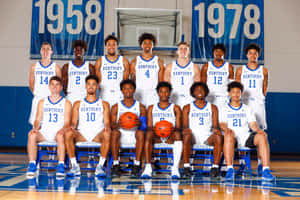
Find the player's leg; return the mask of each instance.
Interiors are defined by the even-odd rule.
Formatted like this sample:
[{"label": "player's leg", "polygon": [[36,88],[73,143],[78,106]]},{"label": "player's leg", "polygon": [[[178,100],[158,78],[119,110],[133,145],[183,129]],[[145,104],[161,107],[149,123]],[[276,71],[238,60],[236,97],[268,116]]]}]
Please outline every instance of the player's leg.
[{"label": "player's leg", "polygon": [[141,176],[143,178],[151,178],[152,176],[152,170],[151,163],[153,142],[154,132],[152,130],[148,130],[146,133],[145,146],[144,150],[145,154],[145,168]]},{"label": "player's leg", "polygon": [[65,173],[64,161],[65,159],[65,149],[64,138],[64,134],[62,133],[57,133],[56,136],[55,141],[56,139],[57,145],[57,154],[58,160],[57,171],[56,175],[59,176],[63,176]]},{"label": "player's leg", "polygon": [[118,157],[120,146],[120,138],[121,134],[119,130],[115,129],[113,129],[111,137],[112,137],[111,142],[111,149],[113,157],[113,163],[112,172],[112,176],[120,176],[120,166]]},{"label": "player's leg", "polygon": [[233,180],[234,178],[233,160],[234,152],[234,147],[236,140],[235,141],[235,136],[234,132],[229,132],[229,131],[224,133],[224,144],[223,149],[225,160],[227,167],[226,180]]},{"label": "player's leg", "polygon": [[211,134],[207,139],[207,144],[211,146],[214,146],[213,153],[213,164],[211,170],[210,176],[213,177],[218,177],[219,175],[219,164],[223,148],[223,135],[219,134]]},{"label": "player's leg", "polygon": [[136,142],[136,157],[134,161],[134,164],[132,170],[132,176],[138,177],[140,172],[141,156],[143,150],[144,142],[144,131],[140,130],[137,130],[135,134]]},{"label": "player's leg", "polygon": [[[180,178],[179,168],[179,164],[181,159],[183,144],[182,146],[182,141],[180,131],[174,131],[169,138],[170,140],[174,141],[173,144],[173,166],[171,172],[171,177],[176,179],[179,178]],[[170,141],[166,141],[168,142]]]},{"label": "player's leg", "polygon": [[193,136],[191,131],[184,130],[183,133],[183,156],[184,166],[183,177],[190,177],[191,175],[190,163],[190,159],[192,143]]}]

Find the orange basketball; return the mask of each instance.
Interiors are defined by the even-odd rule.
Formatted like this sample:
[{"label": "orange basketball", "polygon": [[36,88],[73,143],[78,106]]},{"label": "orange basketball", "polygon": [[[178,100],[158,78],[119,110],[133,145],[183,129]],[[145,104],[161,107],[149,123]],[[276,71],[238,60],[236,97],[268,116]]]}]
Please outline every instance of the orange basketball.
[{"label": "orange basketball", "polygon": [[169,136],[170,136],[171,133],[173,129],[173,125],[169,121],[163,120],[161,121],[160,121],[156,123],[154,128],[155,130],[156,135],[160,137],[165,138]]},{"label": "orange basketball", "polygon": [[131,112],[126,112],[122,114],[119,119],[119,123],[121,127],[121,128],[128,129],[132,129],[136,127],[138,122],[138,120],[139,120],[137,115]]}]

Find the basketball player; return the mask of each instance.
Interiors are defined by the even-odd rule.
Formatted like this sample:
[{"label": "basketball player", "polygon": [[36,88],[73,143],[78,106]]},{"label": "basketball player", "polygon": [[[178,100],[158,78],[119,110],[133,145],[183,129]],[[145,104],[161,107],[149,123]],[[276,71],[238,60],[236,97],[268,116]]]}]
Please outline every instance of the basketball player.
[{"label": "basketball player", "polygon": [[[136,87],[134,81],[126,79],[128,80],[123,80],[120,84],[120,88],[123,94],[124,99],[113,106],[111,110],[112,134],[111,146],[111,150],[113,155],[113,159],[112,176],[120,176],[120,167],[118,157],[120,147],[120,143],[125,144],[136,144],[136,156],[132,170],[131,174],[135,177],[139,176],[141,156],[143,150],[144,142],[144,131],[146,130],[147,126],[146,114],[146,110],[145,106],[134,99],[134,94]],[[139,116],[139,123],[140,127],[132,130],[127,130],[120,127],[121,126],[119,120],[120,116],[126,112],[131,112]]]},{"label": "basketball player", "polygon": [[29,132],[28,137],[28,142],[27,146],[29,161],[29,167],[27,172],[27,176],[34,176],[37,170],[36,163],[37,147],[37,143],[44,141],[57,141],[57,154],[59,162],[57,166],[57,176],[63,176],[65,172],[64,163],[65,152],[64,139],[64,134],[70,126],[71,114],[72,107],[71,103],[60,95],[62,88],[62,82],[61,78],[57,76],[50,77],[49,88],[51,95],[39,101],[37,109],[37,114],[34,122],[33,129]]},{"label": "basketball player", "polygon": [[171,178],[180,178],[179,167],[179,163],[181,158],[182,150],[182,143],[180,131],[181,125],[181,110],[179,106],[169,102],[169,98],[172,90],[171,84],[167,82],[160,82],[156,88],[159,98],[159,102],[153,105],[149,106],[147,113],[147,129],[145,143],[145,158],[146,162],[144,170],[141,177],[144,178],[151,178],[152,176],[151,158],[152,154],[152,147],[153,143],[161,143],[164,141],[155,134],[153,129],[156,123],[162,120],[166,120],[173,124],[174,129],[169,137],[167,138],[166,143],[173,143],[173,164],[171,172]]},{"label": "basketball player", "polygon": [[228,83],[234,79],[234,69],[232,65],[224,60],[224,58],[226,54],[226,48],[224,44],[215,44],[213,47],[212,52],[214,59],[203,65],[201,72],[201,81],[207,84],[210,92],[208,95],[207,100],[211,103],[215,105],[220,109],[228,100],[227,87]]},{"label": "basketball player", "polygon": [[41,46],[40,55],[41,53],[41,60],[38,62],[31,65],[29,79],[29,85],[30,89],[34,96],[33,100],[32,101],[31,113],[30,115],[29,122],[32,126],[34,124],[35,116],[36,118],[37,105],[40,100],[50,95],[49,86],[49,81],[52,76],[56,76],[61,77],[61,67],[54,62],[52,62],[51,57],[53,53],[52,47],[50,43],[46,42],[44,42]]},{"label": "basketball player", "polygon": [[81,100],[86,96],[85,83],[85,78],[90,74],[95,74],[94,67],[94,66],[87,61],[84,60],[84,54],[87,50],[87,45],[85,41],[79,40],[75,40],[72,45],[72,47],[74,54],[74,60],[70,62],[65,64],[62,69],[63,89],[65,95],[67,99],[71,101],[72,105],[73,105],[75,101]]},{"label": "basketball player", "polygon": [[135,80],[137,88],[135,95],[136,99],[147,107],[157,102],[158,100],[157,94],[155,90],[156,85],[163,80],[164,68],[164,63],[162,59],[155,55],[154,55],[152,51],[156,44],[156,39],[154,35],[147,33],[143,33],[139,38],[139,44],[142,49],[142,54],[133,59],[130,66],[130,71],[131,79]]},{"label": "basketball player", "polygon": [[196,65],[188,58],[189,54],[189,47],[187,43],[185,42],[181,42],[178,46],[177,53],[178,57],[177,60],[172,63],[167,65],[164,74],[164,81],[170,82],[173,87],[174,88],[171,97],[171,102],[172,102],[180,106],[181,108],[188,103],[192,102],[192,97],[190,96],[189,89],[192,86],[193,82],[197,82],[200,81],[200,70],[199,66]]},{"label": "basketball player", "polygon": [[118,39],[112,35],[108,35],[104,41],[106,50],[107,50],[107,54],[98,59],[95,64],[96,75],[97,75],[100,81],[100,95],[103,100],[108,102],[111,106],[123,99],[122,93],[120,92],[119,87],[121,81],[129,78],[129,62],[125,57],[121,56],[117,53],[118,45]]},{"label": "basketball player", "polygon": [[183,177],[190,177],[191,175],[190,165],[189,161],[190,157],[190,153],[192,144],[205,144],[209,145],[214,146],[213,155],[214,157],[210,175],[212,177],[219,177],[219,169],[218,169],[222,151],[223,145],[223,136],[221,132],[219,127],[218,116],[218,110],[216,106],[206,101],[205,99],[209,92],[208,86],[202,82],[196,82],[190,87],[190,92],[191,96],[195,98],[195,101],[191,103],[184,106],[183,111],[183,152],[184,166]]},{"label": "basketball player", "polygon": [[[220,114],[220,125],[221,129],[224,133],[224,155],[227,166],[226,180],[233,180],[234,178],[233,159],[235,142],[237,142],[239,146],[245,146],[251,148],[257,147],[258,153],[262,161],[263,169],[262,176],[262,180],[270,181],[276,179],[271,173],[269,167],[270,162],[269,159],[269,146],[268,142],[267,135],[263,130],[261,130],[257,124],[254,114],[249,106],[242,103],[240,99],[242,95],[243,91],[243,85],[239,82],[234,81],[228,85],[228,89],[229,95],[231,99],[229,103],[221,109]],[[250,133],[249,131],[249,127],[254,132]]]},{"label": "basketball player", "polygon": [[[236,81],[241,82],[244,87],[244,92],[242,97],[242,101],[252,109],[256,118],[257,123],[259,127],[263,130],[267,129],[266,117],[265,108],[265,97],[267,92],[268,80],[268,71],[265,67],[258,64],[257,61],[261,51],[260,47],[256,44],[253,43],[248,45],[245,49],[245,53],[248,59],[248,64],[240,67],[236,71]],[[258,159],[258,165],[257,172],[260,176],[262,172],[262,167],[260,159]]]},{"label": "basketball player", "polygon": [[95,75],[88,75],[85,80],[86,84],[87,96],[83,99],[75,102],[73,106],[72,113],[71,130],[65,133],[65,143],[66,147],[71,163],[72,167],[68,175],[73,176],[80,175],[80,169],[79,165],[76,160],[75,155],[75,146],[74,142],[91,142],[91,141],[100,143],[101,141],[101,146],[100,150],[101,154],[98,164],[95,171],[95,175],[101,177],[105,176],[104,168],[103,166],[106,160],[107,155],[109,151],[111,134],[109,114],[109,104],[96,96],[96,92],[99,86],[99,78]]}]

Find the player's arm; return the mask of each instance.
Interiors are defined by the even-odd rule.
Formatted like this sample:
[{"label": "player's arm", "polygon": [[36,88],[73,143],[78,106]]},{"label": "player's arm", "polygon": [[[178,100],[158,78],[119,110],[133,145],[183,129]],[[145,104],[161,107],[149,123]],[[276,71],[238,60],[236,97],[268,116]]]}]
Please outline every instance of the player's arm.
[{"label": "player's arm", "polygon": [[65,105],[64,120],[64,124],[63,128],[58,131],[57,134],[64,134],[70,127],[71,118],[72,106],[71,102],[68,100],[66,100]]},{"label": "player's arm", "polygon": [[131,61],[130,66],[130,78],[134,81],[136,81],[136,72],[135,68],[137,59],[136,58],[136,57]]},{"label": "player's arm", "polygon": [[189,127],[189,116],[190,108],[190,104],[188,104],[183,107],[182,116],[182,123],[183,133],[186,132],[190,132],[190,133],[192,132],[190,128]]},{"label": "player's arm", "polygon": [[118,105],[116,102],[116,104],[112,106],[111,111],[111,128],[113,129],[117,129],[119,128],[119,124],[117,120],[118,110]]},{"label": "player's arm", "polygon": [[44,104],[44,100],[42,100],[44,99],[40,100],[37,107],[37,111],[36,116],[33,127],[33,131],[38,131],[40,128],[41,123],[43,116],[43,110]]},{"label": "player's arm", "polygon": [[95,70],[94,64],[93,66],[90,62],[89,64],[89,71],[91,75],[96,75]]},{"label": "player's arm", "polygon": [[63,87],[63,91],[66,96],[69,94],[67,94],[68,82],[68,70],[69,66],[68,63],[66,64],[64,64],[62,68],[62,79]]},{"label": "player's arm", "polygon": [[201,70],[201,81],[205,83],[207,83],[207,77],[208,63],[204,64]]},{"label": "player's arm", "polygon": [[201,80],[201,71],[199,66],[195,64],[193,64],[194,72],[194,82],[200,82]]},{"label": "player's arm", "polygon": [[263,84],[263,92],[264,96],[266,96],[268,84],[268,69],[264,67],[263,68],[263,73],[264,77]]},{"label": "player's arm", "polygon": [[164,81],[167,82],[171,83],[171,77],[172,63],[171,63],[167,65],[164,72]]},{"label": "player's arm", "polygon": [[62,77],[62,71],[61,67],[57,64],[56,63],[55,70],[56,76],[60,77],[61,79]]},{"label": "player's arm", "polygon": [[140,102],[140,110],[139,123],[141,123],[137,126],[139,126],[139,130],[146,131],[147,127],[147,119],[146,115],[147,115],[146,111],[146,107],[142,104]]},{"label": "player's arm", "polygon": [[99,83],[101,84],[101,70],[100,70],[102,62],[102,58],[100,58],[102,57],[98,58],[95,64],[95,71],[96,75],[99,79]]},{"label": "player's arm", "polygon": [[110,130],[110,107],[108,102],[104,101],[103,102],[103,106],[104,112],[103,110],[104,121],[104,125],[106,130]]},{"label": "player's arm", "polygon": [[163,59],[159,58],[158,59],[159,70],[158,75],[158,81],[160,82],[164,80],[164,63]]},{"label": "player's arm", "polygon": [[181,125],[181,110],[179,106],[177,105],[175,105],[174,108],[175,116],[176,120],[175,124],[177,131],[180,131]]},{"label": "player's arm", "polygon": [[229,129],[228,126],[226,112],[221,109],[219,119],[219,123],[221,130],[225,133],[234,133],[233,130]]},{"label": "player's arm", "polygon": [[228,79],[230,80],[234,80],[234,69],[232,65],[230,63],[229,65],[229,74]]},{"label": "player's arm", "polygon": [[33,93],[34,88],[35,76],[35,64],[32,64],[30,68],[29,79],[29,87],[32,93]]},{"label": "player's arm", "polygon": [[77,125],[79,117],[79,113],[80,101],[76,101],[73,106],[72,111],[71,126],[70,128],[74,130],[77,128]]},{"label": "player's arm", "polygon": [[124,57],[123,58],[123,65],[124,67],[123,80],[129,79],[130,69],[130,65],[128,60]]},{"label": "player's arm", "polygon": [[211,105],[212,111],[212,123],[213,133],[215,134],[222,135],[221,131],[220,131],[218,112],[218,108],[214,105],[213,104]]},{"label": "player's arm", "polygon": [[235,77],[235,81],[240,82],[241,82],[241,81],[242,67],[239,67],[236,71]]},{"label": "player's arm", "polygon": [[152,105],[148,107],[147,114],[147,130],[153,130],[153,120],[152,115],[153,105]]}]

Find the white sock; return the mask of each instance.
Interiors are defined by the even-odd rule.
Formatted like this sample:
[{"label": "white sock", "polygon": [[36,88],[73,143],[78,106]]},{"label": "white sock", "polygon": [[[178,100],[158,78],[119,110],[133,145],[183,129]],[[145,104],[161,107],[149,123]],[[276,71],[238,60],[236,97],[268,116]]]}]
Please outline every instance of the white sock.
[{"label": "white sock", "polygon": [[59,161],[58,164],[64,164],[64,161]]},{"label": "white sock", "polygon": [[190,163],[184,163],[184,168],[190,168]]},{"label": "white sock", "polygon": [[140,161],[134,160],[134,165],[140,166],[138,165],[140,165]]},{"label": "white sock", "polygon": [[71,158],[70,159],[72,167],[77,165],[77,161],[75,157]]},{"label": "white sock", "polygon": [[160,160],[160,158],[158,157],[154,157],[155,162],[156,160]]},{"label": "white sock", "polygon": [[265,169],[269,169],[269,166],[265,166],[264,168],[263,166],[263,172]]},{"label": "white sock", "polygon": [[36,165],[36,161],[31,161],[28,163],[32,163]]},{"label": "white sock", "polygon": [[214,164],[213,163],[212,168],[219,168],[219,165]]},{"label": "white sock", "polygon": [[114,160],[113,163],[113,165],[119,165],[119,160]]},{"label": "white sock", "polygon": [[145,170],[149,170],[152,171],[152,168],[150,163],[147,163],[145,166]]},{"label": "white sock", "polygon": [[258,157],[257,163],[258,161],[257,165],[260,165],[261,163],[261,161]]},{"label": "white sock", "polygon": [[173,145],[173,167],[174,167],[178,168],[179,166],[179,164],[181,159],[183,144],[182,146],[182,141],[175,141]]},{"label": "white sock", "polygon": [[106,158],[102,157],[100,157],[99,161],[99,165],[103,167],[104,164],[106,160]]},{"label": "white sock", "polygon": [[227,169],[233,168],[233,165],[229,165],[228,164]]}]

